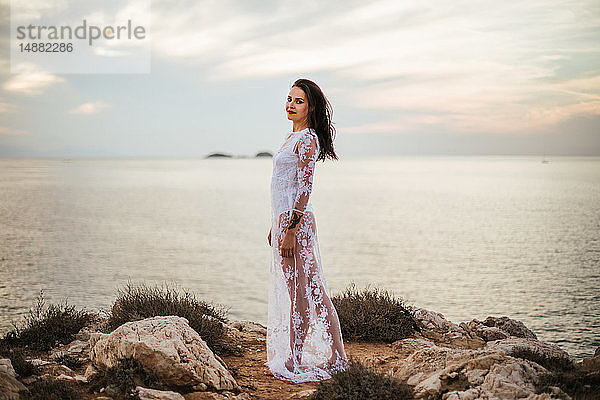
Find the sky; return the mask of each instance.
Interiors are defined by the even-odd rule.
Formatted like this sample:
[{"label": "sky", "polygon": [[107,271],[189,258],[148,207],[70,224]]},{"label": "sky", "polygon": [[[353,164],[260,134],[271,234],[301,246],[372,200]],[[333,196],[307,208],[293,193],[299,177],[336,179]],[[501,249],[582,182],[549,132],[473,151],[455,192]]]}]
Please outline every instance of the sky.
[{"label": "sky", "polygon": [[[493,1],[346,1],[151,0],[150,73],[56,73],[34,64],[12,66],[19,72],[11,73],[10,0],[0,0],[0,157],[203,157],[215,151],[248,157],[262,151],[275,152],[292,128],[283,108],[291,84],[300,77],[316,81],[332,104],[336,135],[334,144],[339,157],[411,155],[600,155],[600,4],[597,0]],[[76,4],[76,0],[28,0],[32,6],[66,13]],[[96,14],[109,21],[133,9],[144,0],[121,0],[121,10],[96,9]],[[119,53],[97,47],[98,56],[119,57]]]}]

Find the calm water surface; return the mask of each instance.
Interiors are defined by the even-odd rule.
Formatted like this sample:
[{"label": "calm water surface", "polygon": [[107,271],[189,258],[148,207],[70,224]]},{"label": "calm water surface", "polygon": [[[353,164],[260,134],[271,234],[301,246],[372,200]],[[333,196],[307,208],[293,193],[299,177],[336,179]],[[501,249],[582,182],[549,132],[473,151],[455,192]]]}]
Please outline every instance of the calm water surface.
[{"label": "calm water surface", "polygon": [[[385,288],[412,304],[438,311],[454,322],[504,315],[523,321],[541,340],[556,343],[578,358],[592,355],[600,340],[600,157],[553,157],[546,164],[538,157],[497,156],[439,157],[348,158],[338,162],[318,163],[312,197],[316,216],[324,271],[329,290],[334,296],[354,281],[360,289],[368,284]],[[250,319],[266,324],[268,271],[271,256],[266,240],[269,223],[271,159],[0,159],[0,333],[6,332],[28,312],[41,288],[49,304],[67,298],[70,304],[96,311],[110,308],[117,292],[127,281],[152,283],[173,282],[207,300],[226,305],[232,319]]]}]

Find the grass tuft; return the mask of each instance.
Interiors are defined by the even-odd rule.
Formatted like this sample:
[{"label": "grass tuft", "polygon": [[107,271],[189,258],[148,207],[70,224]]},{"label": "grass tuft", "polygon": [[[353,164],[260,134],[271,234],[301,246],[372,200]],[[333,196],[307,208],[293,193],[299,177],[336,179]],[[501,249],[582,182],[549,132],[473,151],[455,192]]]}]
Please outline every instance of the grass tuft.
[{"label": "grass tuft", "polygon": [[68,354],[63,354],[54,358],[54,361],[61,364],[66,366],[73,370],[76,370],[86,364],[86,360],[78,358]]},{"label": "grass tuft", "polygon": [[402,299],[393,297],[387,290],[375,288],[371,290],[367,287],[361,291],[357,290],[353,282],[343,293],[332,297],[332,301],[336,309],[339,319],[344,340],[355,341],[372,341],[389,343],[412,336],[419,329],[412,315],[405,307]]},{"label": "grass tuft", "polygon": [[5,357],[10,359],[14,370],[20,377],[28,377],[32,375],[40,375],[40,369],[34,365],[30,362],[26,360],[24,353],[23,348],[19,347],[11,347],[6,343],[0,340],[0,356]]},{"label": "grass tuft", "polygon": [[541,375],[536,383],[536,393],[552,393],[552,387],[559,387],[574,400],[600,400],[600,372],[594,372],[588,373],[578,369],[568,371],[552,371],[546,374]]},{"label": "grass tuft", "polygon": [[28,387],[28,391],[24,391],[20,392],[20,399],[29,400],[81,400],[82,396],[73,389],[68,382],[49,379],[40,379]]},{"label": "grass tuft", "polygon": [[101,369],[94,375],[90,379],[88,383],[88,389],[90,393],[98,392],[103,388],[107,388],[112,395],[119,396],[127,396],[138,386],[160,390],[168,389],[160,381],[159,377],[145,370],[140,362],[131,357],[121,359],[114,367],[106,369]]},{"label": "grass tuft", "polygon": [[23,323],[20,327],[13,323],[14,329],[6,334],[0,341],[4,346],[13,347],[27,347],[34,350],[43,351],[50,350],[58,344],[66,344],[72,341],[76,333],[93,319],[93,314],[82,310],[75,310],[75,307],[67,304],[67,300],[58,305],[52,304],[47,307],[45,305],[43,290],[40,290],[35,306],[30,310]]},{"label": "grass tuft", "polygon": [[135,321],[157,316],[165,316],[174,315],[186,318],[189,322],[190,327],[197,331],[213,352],[219,355],[240,354],[240,349],[233,344],[234,340],[228,336],[224,325],[228,320],[227,315],[228,309],[222,306],[198,300],[195,295],[184,289],[180,290],[167,284],[150,286],[145,284],[133,285],[129,281],[124,289],[118,289],[118,295],[110,311],[108,325],[112,331],[126,322]]},{"label": "grass tuft", "polygon": [[413,399],[414,395],[411,387],[390,376],[378,372],[374,369],[364,365],[350,357],[348,368],[344,371],[335,373],[330,380],[320,381],[315,391],[310,398],[310,400],[353,400],[357,399],[368,400],[396,400]]}]

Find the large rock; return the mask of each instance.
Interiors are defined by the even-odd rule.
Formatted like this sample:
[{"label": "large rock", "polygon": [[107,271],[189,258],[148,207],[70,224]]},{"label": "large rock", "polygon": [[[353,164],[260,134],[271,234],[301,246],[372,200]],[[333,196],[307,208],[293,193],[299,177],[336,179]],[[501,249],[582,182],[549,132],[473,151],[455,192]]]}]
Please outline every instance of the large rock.
[{"label": "large rock", "polygon": [[545,368],[533,362],[508,356],[500,344],[487,346],[479,349],[463,349],[438,346],[430,342],[411,339],[404,339],[394,343],[391,348],[406,351],[414,350],[408,357],[400,361],[390,369],[390,374],[414,386],[415,398],[420,399],[487,399],[546,398],[535,395],[535,382],[540,374],[547,372]]},{"label": "large rock", "polygon": [[533,339],[537,340],[537,336],[520,321],[509,318],[505,316],[501,317],[496,317],[488,316],[484,321],[480,321],[474,318],[471,322],[461,323],[460,326],[472,336],[477,336],[486,341],[498,340],[513,337]]},{"label": "large rock", "polygon": [[472,335],[461,326],[454,323],[446,319],[443,314],[422,308],[407,306],[408,309],[417,323],[421,328],[421,335],[436,342],[450,347],[467,348],[475,349],[483,347],[486,342],[476,335]]},{"label": "large rock", "polygon": [[446,319],[443,314],[422,308],[418,308],[407,306],[407,308],[420,326],[428,330],[432,330],[453,337],[461,337],[469,334],[462,328],[462,327]]},{"label": "large rock", "polygon": [[482,324],[481,321],[475,320],[467,322],[463,322],[459,325],[466,330],[471,336],[478,337],[487,342],[488,341],[503,339],[510,337],[510,334],[497,327],[493,326],[490,327]]},{"label": "large rock", "polygon": [[[15,378],[13,369],[12,365],[9,360],[8,364],[4,363],[3,365],[8,365],[11,367],[7,367],[8,372],[0,372],[0,400],[20,400],[19,392],[27,390],[25,386]],[[13,371],[12,373],[8,371]]]},{"label": "large rock", "polygon": [[598,347],[595,351],[595,353],[593,357],[584,357],[578,364],[584,371],[591,372],[600,372],[600,347]]},{"label": "large rock", "polygon": [[166,384],[180,386],[191,386],[203,383],[217,390],[237,390],[241,389],[221,359],[215,355],[196,331],[190,327],[187,319],[177,316],[158,316],[138,321],[125,323],[109,334],[97,333],[90,333],[90,359],[97,366],[108,368],[115,366],[123,358],[132,357],[140,362],[145,369],[155,374]]}]

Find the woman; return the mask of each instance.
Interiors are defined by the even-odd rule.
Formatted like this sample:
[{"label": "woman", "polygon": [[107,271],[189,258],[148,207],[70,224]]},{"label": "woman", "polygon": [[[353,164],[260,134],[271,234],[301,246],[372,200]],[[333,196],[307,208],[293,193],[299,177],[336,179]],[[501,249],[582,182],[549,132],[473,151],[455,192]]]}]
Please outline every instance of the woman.
[{"label": "woman", "polygon": [[309,198],[311,192],[316,161],[325,158],[337,159],[333,146],[334,129],[331,119],[331,106],[319,87],[311,80],[299,79],[291,87],[286,104],[287,117],[293,124],[292,130],[282,146],[273,157],[273,172],[271,184],[271,229],[267,238],[273,252],[269,282],[269,295],[266,374],[297,383],[329,379],[334,372],[345,370],[348,366],[337,313],[331,301],[323,274],[318,244],[315,218]]}]

